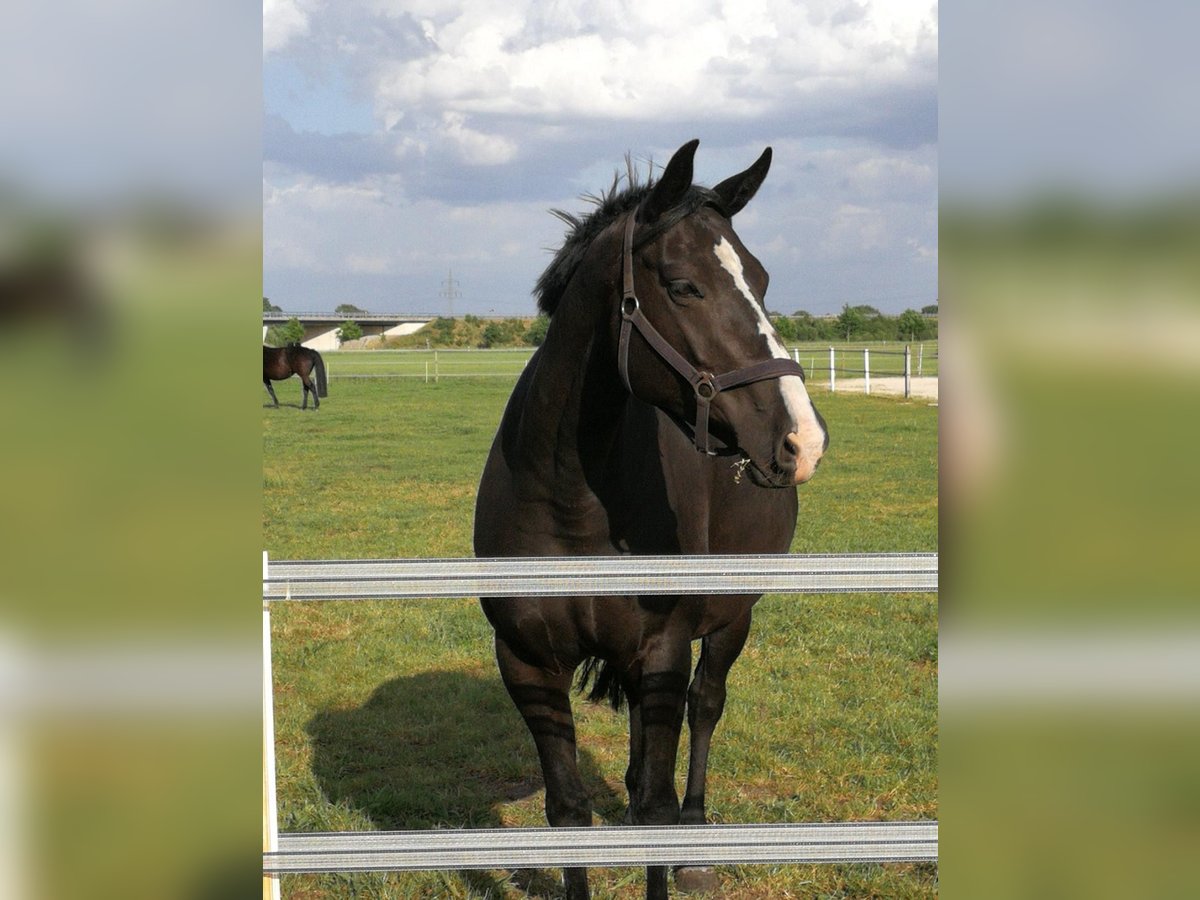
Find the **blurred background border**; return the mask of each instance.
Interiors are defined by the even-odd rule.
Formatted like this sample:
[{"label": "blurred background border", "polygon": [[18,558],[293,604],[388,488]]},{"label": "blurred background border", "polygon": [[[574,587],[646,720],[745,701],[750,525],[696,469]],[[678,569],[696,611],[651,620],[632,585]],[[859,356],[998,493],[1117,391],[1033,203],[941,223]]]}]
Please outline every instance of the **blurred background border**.
[{"label": "blurred background border", "polygon": [[[1192,886],[1182,855],[1200,845],[1200,776],[1195,749],[1200,705],[1199,481],[1193,468],[1200,407],[1200,119],[1194,113],[1200,7],[1176,2],[974,2],[942,10],[940,87],[942,430],[942,884],[951,896],[1173,896]],[[261,286],[261,20],[257,6],[141,0],[33,4],[18,0],[0,32],[0,389],[4,533],[0,551],[0,803],[4,803],[0,896],[228,896],[236,879],[254,878],[257,643],[253,640],[261,490],[257,384],[244,374]],[[188,701],[164,703],[143,689],[150,669]]]}]

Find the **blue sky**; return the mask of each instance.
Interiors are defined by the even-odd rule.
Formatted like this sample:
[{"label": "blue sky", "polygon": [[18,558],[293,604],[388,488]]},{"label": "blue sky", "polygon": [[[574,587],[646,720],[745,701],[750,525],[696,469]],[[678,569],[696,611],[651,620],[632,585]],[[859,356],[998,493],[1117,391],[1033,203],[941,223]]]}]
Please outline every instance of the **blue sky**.
[{"label": "blue sky", "polygon": [[264,6],[264,293],[287,311],[325,310],[347,301],[374,311],[445,312],[442,285],[451,270],[461,292],[455,313],[527,315],[534,311],[531,290],[564,228],[548,209],[586,210],[580,195],[606,188],[627,153],[660,167],[680,144],[699,137],[696,180],[711,185],[749,165],[770,144],[775,162],[761,192],[734,222],[741,237],[772,273],[767,305],[774,311],[836,312],[845,304],[869,303],[891,313],[933,302],[937,296],[937,7],[928,3],[789,2],[785,0],[723,0],[652,5],[607,0],[511,0],[417,0],[332,3],[324,0],[267,0]]}]

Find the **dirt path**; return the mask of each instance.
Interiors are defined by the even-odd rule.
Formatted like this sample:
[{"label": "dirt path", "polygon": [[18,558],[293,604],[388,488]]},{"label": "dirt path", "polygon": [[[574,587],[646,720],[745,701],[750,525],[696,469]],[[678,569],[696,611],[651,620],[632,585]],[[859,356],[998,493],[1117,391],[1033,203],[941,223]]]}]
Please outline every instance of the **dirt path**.
[{"label": "dirt path", "polygon": [[[910,377],[911,398],[938,401],[938,377]],[[903,396],[904,388],[904,380],[902,376],[883,376],[870,379],[871,393],[899,396]],[[860,379],[838,377],[835,384],[837,391],[865,392],[865,379]]]}]

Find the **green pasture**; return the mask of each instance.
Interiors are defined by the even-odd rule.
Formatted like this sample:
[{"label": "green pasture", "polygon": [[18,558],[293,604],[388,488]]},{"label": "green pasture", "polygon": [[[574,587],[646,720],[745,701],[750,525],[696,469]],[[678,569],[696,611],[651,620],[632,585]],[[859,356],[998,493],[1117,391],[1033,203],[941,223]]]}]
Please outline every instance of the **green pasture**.
[{"label": "green pasture", "polygon": [[[474,377],[499,377],[515,379],[533,352],[533,348],[511,349],[369,350],[335,351],[324,353],[331,377],[336,379],[372,377],[405,378],[432,382],[447,378]],[[903,375],[904,344],[896,342],[873,342],[869,344],[835,344],[835,365],[840,370],[861,370],[863,366],[863,347],[870,348],[870,363],[873,376]],[[815,385],[828,384],[829,344],[790,344],[788,350],[795,353],[806,370],[809,382]],[[934,377],[938,374],[937,341],[911,344],[911,373]],[[863,377],[859,374],[839,371],[839,377]]]},{"label": "green pasture", "polygon": [[498,376],[515,380],[534,351],[533,347],[508,349],[368,350],[331,351],[323,353],[332,378],[360,378],[365,376],[414,379],[434,381],[443,378]]},{"label": "green pasture", "polygon": [[[274,605],[273,652],[280,829],[302,831],[543,825],[542,778],[531,739],[503,690],[491,656],[490,630],[474,599]],[[937,604],[935,595],[771,596],[760,601],[750,641],[730,677],[730,698],[710,756],[709,817],[726,823],[928,819],[937,817]],[[281,408],[264,407],[263,543],[274,559],[469,556],[475,486],[514,378],[335,379],[320,411],[299,411],[300,386],[296,379],[276,386]],[[793,545],[794,552],[932,551],[937,549],[937,409],[923,402],[820,392],[813,396],[830,427],[831,445],[817,477],[800,489],[801,513]],[[928,865],[730,866],[722,869],[724,898],[936,896],[937,868]],[[285,876],[285,897],[478,898],[557,897],[557,871],[519,871]],[[581,769],[593,795],[597,823],[618,823],[623,813],[627,737],[625,716],[581,702],[576,704]],[[641,869],[592,871],[594,897],[641,898],[645,886]],[[329,354],[334,374],[374,354]]]}]

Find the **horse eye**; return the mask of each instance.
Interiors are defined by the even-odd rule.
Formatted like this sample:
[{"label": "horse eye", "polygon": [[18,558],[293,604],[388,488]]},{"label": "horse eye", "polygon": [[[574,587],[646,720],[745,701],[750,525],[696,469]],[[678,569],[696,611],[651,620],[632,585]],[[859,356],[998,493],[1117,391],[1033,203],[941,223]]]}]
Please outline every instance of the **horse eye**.
[{"label": "horse eye", "polygon": [[702,298],[704,295],[694,284],[686,280],[672,280],[668,286],[671,294],[676,297],[695,298]]}]

